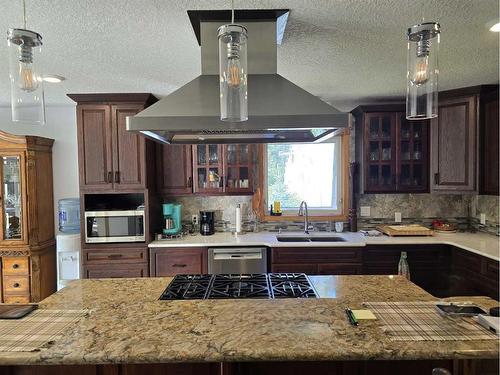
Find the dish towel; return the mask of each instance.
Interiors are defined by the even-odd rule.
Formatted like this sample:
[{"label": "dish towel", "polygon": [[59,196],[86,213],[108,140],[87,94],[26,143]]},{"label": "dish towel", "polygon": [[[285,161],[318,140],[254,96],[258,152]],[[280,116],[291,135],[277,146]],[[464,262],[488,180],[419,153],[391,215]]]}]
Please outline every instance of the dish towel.
[{"label": "dish towel", "polygon": [[56,341],[61,338],[70,325],[75,323],[88,314],[88,310],[59,310],[37,309],[24,318],[18,319],[4,319],[0,320],[0,352],[27,352],[38,351],[43,347]]}]

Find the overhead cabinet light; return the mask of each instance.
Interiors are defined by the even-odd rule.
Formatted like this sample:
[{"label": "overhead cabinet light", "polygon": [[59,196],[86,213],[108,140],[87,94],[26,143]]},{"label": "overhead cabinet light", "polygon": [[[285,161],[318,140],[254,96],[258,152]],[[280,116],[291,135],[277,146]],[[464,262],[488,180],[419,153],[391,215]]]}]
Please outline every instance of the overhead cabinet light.
[{"label": "overhead cabinet light", "polygon": [[440,24],[433,22],[417,24],[409,28],[407,34],[408,43],[407,48],[407,85],[406,108],[406,119],[413,120],[429,119],[437,117],[438,105],[438,77],[439,73],[438,62],[438,53],[440,37]]}]

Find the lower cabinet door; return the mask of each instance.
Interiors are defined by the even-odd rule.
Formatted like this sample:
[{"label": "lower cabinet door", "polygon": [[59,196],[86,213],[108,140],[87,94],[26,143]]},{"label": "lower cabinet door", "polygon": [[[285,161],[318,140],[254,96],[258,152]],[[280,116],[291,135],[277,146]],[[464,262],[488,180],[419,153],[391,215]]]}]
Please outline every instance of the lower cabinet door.
[{"label": "lower cabinet door", "polygon": [[314,275],[318,274],[318,268],[316,264],[272,264],[272,273],[304,273],[308,275]]},{"label": "lower cabinet door", "polygon": [[151,248],[150,253],[150,270],[152,276],[173,276],[177,274],[201,274],[207,272],[207,254],[208,250],[205,248]]},{"label": "lower cabinet door", "polygon": [[140,264],[118,264],[114,265],[110,264],[104,265],[83,265],[84,277],[89,279],[102,278],[126,278],[145,277],[149,276],[148,267],[146,263]]}]

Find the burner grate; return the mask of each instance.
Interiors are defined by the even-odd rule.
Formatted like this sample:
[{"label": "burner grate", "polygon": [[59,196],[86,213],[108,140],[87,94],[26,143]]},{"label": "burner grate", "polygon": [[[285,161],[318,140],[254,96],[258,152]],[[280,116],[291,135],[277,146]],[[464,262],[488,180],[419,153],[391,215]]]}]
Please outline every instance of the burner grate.
[{"label": "burner grate", "polygon": [[249,298],[253,299],[308,298],[316,298],[318,297],[313,287],[308,278],[305,274],[293,273],[284,273],[266,274],[227,274],[205,275],[176,275],[161,296],[159,300],[215,299],[238,299]]}]

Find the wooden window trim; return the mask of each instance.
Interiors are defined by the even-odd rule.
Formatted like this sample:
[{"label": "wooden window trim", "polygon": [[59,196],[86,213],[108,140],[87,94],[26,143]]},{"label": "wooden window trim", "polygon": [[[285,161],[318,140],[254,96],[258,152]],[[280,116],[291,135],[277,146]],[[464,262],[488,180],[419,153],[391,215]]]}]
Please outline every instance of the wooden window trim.
[{"label": "wooden window trim", "polygon": [[[341,134],[341,145],[342,164],[341,168],[342,194],[342,210],[341,214],[333,215],[309,215],[309,221],[348,221],[349,189],[349,142],[350,140],[349,129],[344,129]],[[257,213],[260,221],[267,222],[292,221],[298,221],[303,220],[303,216],[293,215],[272,216],[267,214],[268,210],[264,205],[265,200],[263,196],[266,190],[264,185],[265,177],[265,165],[264,161],[265,155],[265,149],[264,145],[258,145],[258,181],[256,191],[253,197],[253,205],[255,208],[258,204]]]}]

